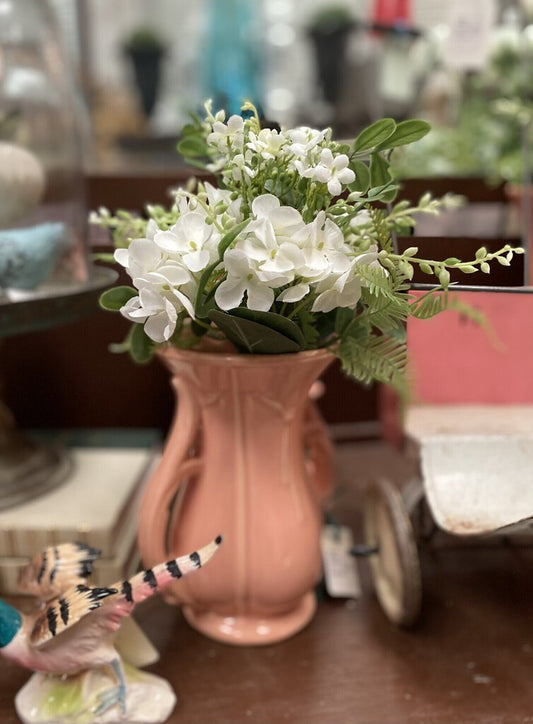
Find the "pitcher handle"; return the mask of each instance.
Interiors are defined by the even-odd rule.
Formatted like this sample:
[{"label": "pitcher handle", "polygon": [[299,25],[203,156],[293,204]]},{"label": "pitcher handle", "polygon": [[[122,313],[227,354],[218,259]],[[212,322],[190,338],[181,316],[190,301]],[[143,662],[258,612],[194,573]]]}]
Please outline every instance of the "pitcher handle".
[{"label": "pitcher handle", "polygon": [[333,492],[335,486],[334,477],[334,447],[326,425],[313,400],[309,399],[306,404],[304,421],[303,440],[308,456],[306,463],[308,474],[315,492],[321,502]]},{"label": "pitcher handle", "polygon": [[183,479],[194,470],[199,470],[202,461],[189,458],[189,452],[198,435],[200,424],[200,410],[190,386],[184,378],[176,375],[172,379],[171,383],[174,388],[177,401],[177,409],[170,432],[167,439],[161,459],[145,489],[140,506],[138,528],[138,546],[144,565],[152,566],[164,561],[169,557],[166,538],[171,511],[171,503]]}]

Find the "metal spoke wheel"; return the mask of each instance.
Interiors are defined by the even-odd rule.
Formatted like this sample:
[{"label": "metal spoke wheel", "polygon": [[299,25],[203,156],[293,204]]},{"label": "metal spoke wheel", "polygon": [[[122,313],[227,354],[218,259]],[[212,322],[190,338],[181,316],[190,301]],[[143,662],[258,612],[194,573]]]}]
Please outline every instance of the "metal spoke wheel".
[{"label": "metal spoke wheel", "polygon": [[365,544],[375,552],[368,558],[377,597],[387,617],[394,623],[401,626],[412,626],[420,615],[422,592],[420,565],[418,553],[412,526],[400,493],[396,487],[384,478],[372,483],[366,495],[364,514]]}]

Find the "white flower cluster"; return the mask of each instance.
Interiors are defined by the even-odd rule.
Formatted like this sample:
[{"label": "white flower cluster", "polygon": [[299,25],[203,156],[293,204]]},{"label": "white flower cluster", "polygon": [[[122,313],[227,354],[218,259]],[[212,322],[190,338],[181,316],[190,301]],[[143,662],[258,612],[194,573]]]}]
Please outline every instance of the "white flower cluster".
[{"label": "white flower cluster", "polygon": [[[254,311],[284,310],[289,305],[307,305],[312,313],[327,313],[339,307],[355,308],[361,296],[361,280],[356,272],[359,264],[371,264],[382,268],[377,258],[377,247],[367,245],[364,254],[348,242],[337,217],[328,213],[331,203],[355,178],[347,157],[331,139],[330,130],[319,131],[305,127],[281,131],[261,129],[257,120],[231,116],[226,123],[223,112],[212,115],[209,108],[205,129],[212,171],[221,172],[227,188],[219,190],[208,183],[200,184],[196,194],[186,190],[177,191],[173,222],[168,228],[159,228],[153,219],[149,222],[144,238],[134,239],[127,248],[116,249],[115,258],[127,271],[137,292],[120,310],[131,321],[142,323],[149,338],[158,343],[171,340],[181,317],[199,318],[197,308],[206,289],[206,274],[218,308],[226,312],[243,305]],[[243,226],[230,243],[220,244],[236,225]],[[281,184],[287,194],[281,203],[275,184]],[[351,226],[345,226],[347,234],[352,234],[358,220],[354,215]],[[367,221],[367,211],[360,209],[361,223]]]},{"label": "white flower cluster", "polygon": [[355,173],[349,167],[349,157],[343,153],[333,153],[331,146],[331,129],[320,131],[307,127],[301,127],[284,131],[266,128],[256,132],[246,129],[244,119],[240,116],[231,116],[226,125],[221,114],[213,118],[212,131],[207,138],[207,144],[213,154],[219,158],[207,167],[215,173],[225,167],[234,179],[251,179],[261,175],[265,162],[276,162],[278,167],[293,171],[300,177],[326,184],[329,194],[334,197],[339,196],[347,185],[355,181]]},{"label": "white flower cluster", "polygon": [[[278,198],[270,194],[264,194],[253,201],[251,219],[224,254],[215,271],[223,278],[215,293],[215,301],[221,310],[231,310],[245,301],[248,309],[268,311],[275,302],[295,303],[313,294],[312,312],[327,312],[338,307],[354,308],[360,298],[361,282],[357,275],[356,265],[361,263],[379,265],[376,247],[363,254],[356,256],[344,240],[341,230],[322,210],[311,223],[305,224],[298,209],[281,205]],[[207,267],[217,263],[219,245],[225,229],[242,221],[239,201],[232,201],[228,192],[205,184],[207,203],[201,204],[181,198],[177,201],[181,212],[175,224],[168,230],[160,230],[152,219],[147,226],[146,237],[133,240],[129,247],[115,250],[115,258],[128,272],[138,293],[122,307],[121,313],[133,322],[144,323],[145,333],[157,343],[168,341],[175,331],[178,315],[183,312],[194,319],[196,295],[201,274]]]}]

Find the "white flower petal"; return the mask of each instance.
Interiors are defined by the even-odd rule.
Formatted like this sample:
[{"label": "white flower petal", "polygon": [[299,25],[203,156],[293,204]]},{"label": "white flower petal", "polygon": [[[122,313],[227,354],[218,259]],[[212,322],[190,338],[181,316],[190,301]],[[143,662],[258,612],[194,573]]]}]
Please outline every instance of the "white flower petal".
[{"label": "white flower petal", "polygon": [[183,263],[193,272],[198,272],[204,269],[208,266],[210,258],[209,251],[201,250],[191,253],[183,255]]},{"label": "white flower petal", "polygon": [[294,303],[300,301],[305,295],[309,293],[309,284],[303,283],[299,283],[286,289],[278,295],[277,300],[284,302],[290,303]]},{"label": "white flower petal", "polygon": [[268,311],[271,307],[274,301],[274,293],[271,287],[258,283],[254,284],[250,283],[247,288],[247,308],[257,311]]},{"label": "white flower petal", "polygon": [[225,311],[238,307],[243,299],[246,286],[244,281],[239,278],[228,278],[218,286],[215,292],[215,301],[219,308]]}]

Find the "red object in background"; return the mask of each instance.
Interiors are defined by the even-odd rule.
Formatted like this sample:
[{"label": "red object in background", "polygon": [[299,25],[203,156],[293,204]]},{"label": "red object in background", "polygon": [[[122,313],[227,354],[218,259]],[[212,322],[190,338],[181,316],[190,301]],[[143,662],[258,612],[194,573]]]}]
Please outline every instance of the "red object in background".
[{"label": "red object in background", "polygon": [[390,26],[401,25],[412,26],[412,21],[411,0],[374,0],[374,3],[371,20],[376,25]]}]

